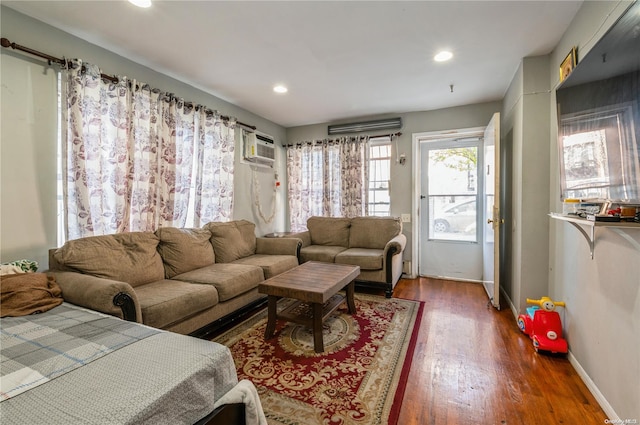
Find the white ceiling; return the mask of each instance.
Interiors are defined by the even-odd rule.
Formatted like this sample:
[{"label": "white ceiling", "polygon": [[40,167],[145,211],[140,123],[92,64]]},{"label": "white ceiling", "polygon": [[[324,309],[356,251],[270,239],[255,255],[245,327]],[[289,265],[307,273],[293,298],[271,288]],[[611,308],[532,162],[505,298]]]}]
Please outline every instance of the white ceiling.
[{"label": "white ceiling", "polygon": [[[124,1],[2,1],[2,4],[142,64],[183,81],[285,127],[327,122],[379,114],[429,110],[502,99],[523,57],[541,55],[551,52],[583,1],[283,1],[156,1],[147,9],[139,9]],[[431,57],[442,48],[453,50],[454,58],[446,63],[435,63]],[[277,82],[287,85],[290,91],[283,95],[274,94],[271,89]]]}]

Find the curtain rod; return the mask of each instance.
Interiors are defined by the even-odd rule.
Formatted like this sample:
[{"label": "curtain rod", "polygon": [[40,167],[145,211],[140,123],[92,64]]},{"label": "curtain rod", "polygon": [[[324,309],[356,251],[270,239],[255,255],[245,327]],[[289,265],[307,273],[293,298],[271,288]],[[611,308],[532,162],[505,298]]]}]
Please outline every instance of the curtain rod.
[{"label": "curtain rod", "polygon": [[[401,136],[402,134],[401,132],[397,132],[395,133],[385,134],[379,135],[369,136],[370,139],[375,138],[388,137],[392,139],[393,137],[397,136]],[[315,144],[321,144],[327,142],[327,143],[331,143],[336,141],[336,139],[323,139],[321,140],[317,140],[316,139]],[[305,143],[297,143],[293,144],[287,144],[283,146],[285,147],[301,146]],[[350,140],[356,140],[359,138],[355,136],[350,136]]]},{"label": "curtain rod", "polygon": [[[63,58],[58,58],[35,50],[12,42],[6,38],[2,37],[0,40],[0,45],[5,48],[11,48],[15,50],[19,50],[41,58],[46,59],[49,65],[55,63],[63,67],[67,65],[67,60]],[[119,81],[118,77],[101,73],[101,78],[110,81],[116,85]],[[237,124],[251,129],[256,130],[257,127],[237,121],[236,122]],[[221,118],[226,121],[230,120],[230,117],[221,115]],[[186,102],[184,103],[193,106],[193,102]],[[82,70],[86,69],[83,65]]]}]

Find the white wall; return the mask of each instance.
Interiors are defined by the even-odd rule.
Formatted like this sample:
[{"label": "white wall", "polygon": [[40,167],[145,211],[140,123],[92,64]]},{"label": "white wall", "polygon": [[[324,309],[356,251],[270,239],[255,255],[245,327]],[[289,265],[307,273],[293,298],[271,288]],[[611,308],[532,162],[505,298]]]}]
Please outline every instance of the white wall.
[{"label": "white wall", "polygon": [[[46,62],[3,47],[0,51],[2,61],[1,150],[2,162],[0,172],[1,189],[0,244],[0,262],[23,258],[36,259],[43,270],[48,266],[47,250],[56,246],[56,161],[57,95],[55,69],[47,67]],[[216,97],[63,32],[5,7],[0,7],[2,36],[18,44],[58,57],[78,57],[98,65],[108,74],[126,75],[175,94],[187,100],[219,110],[222,114],[234,116],[240,121],[257,126],[259,131],[272,135],[280,145],[286,138],[284,128]],[[286,193],[281,187],[277,194],[277,216],[271,224],[264,223],[255,211],[251,167],[239,162],[241,146],[236,144],[234,219],[244,218],[256,223],[258,235],[284,229],[286,213]],[[273,178],[273,170],[257,169],[261,190],[260,197],[266,216],[271,210]],[[284,173],[284,153],[279,147],[280,175]]]},{"label": "white wall", "polygon": [[0,185],[1,201],[0,216],[2,225],[0,231],[0,262],[10,261],[25,258],[34,260],[47,267],[47,249],[56,245],[56,134],[57,122],[55,113],[57,96],[56,71],[17,57],[3,55],[0,68],[2,82],[1,101],[2,123],[0,137]]},{"label": "white wall", "polygon": [[[568,303],[563,315],[565,331],[574,365],[582,373],[611,419],[640,419],[640,252],[619,235],[608,229],[597,229],[596,234],[595,259],[591,259],[586,241],[580,233],[569,224],[551,219],[549,253],[549,296]],[[584,57],[605,32],[625,10],[629,2],[589,2],[584,4],[550,57],[549,73],[553,88],[558,87],[558,66],[573,46],[578,46],[578,57]],[[551,126],[549,149],[551,161],[551,170],[549,206],[552,211],[561,211],[555,97],[552,90],[549,109]],[[625,233],[640,244],[640,229],[632,229]]]}]

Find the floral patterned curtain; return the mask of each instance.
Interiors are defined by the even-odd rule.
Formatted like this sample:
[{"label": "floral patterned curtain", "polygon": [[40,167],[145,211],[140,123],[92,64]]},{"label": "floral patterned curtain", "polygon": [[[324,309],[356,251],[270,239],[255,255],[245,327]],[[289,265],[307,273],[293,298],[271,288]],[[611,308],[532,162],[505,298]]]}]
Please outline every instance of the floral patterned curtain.
[{"label": "floral patterned curtain", "polygon": [[158,199],[155,181],[161,181],[158,148],[161,144],[163,105],[161,94],[158,90],[152,90],[147,86],[141,86],[134,84],[135,90],[134,102],[133,125],[134,136],[131,150],[137,154],[131,160],[130,180],[132,187],[129,209],[129,220],[130,228],[142,231],[152,231],[160,220],[157,205]]},{"label": "floral patterned curtain", "polygon": [[365,215],[367,210],[368,165],[366,154],[368,150],[368,135],[357,138],[342,138],[331,141],[319,141],[299,143],[287,148],[287,169],[290,218],[292,231],[306,230],[306,220],[312,216],[335,216],[352,217]]},{"label": "floral patterned curtain", "polygon": [[156,181],[157,187],[158,201],[154,208],[160,213],[160,222],[154,228],[167,226],[184,227],[187,219],[188,207],[192,174],[194,147],[194,122],[195,114],[192,106],[185,106],[183,99],[177,99],[170,95],[165,95],[163,101],[162,121],[158,152],[160,169],[159,174],[160,179]]},{"label": "floral patterned curtain", "polygon": [[365,136],[355,139],[339,143],[340,153],[341,198],[341,215],[347,217],[365,216],[368,212],[368,186],[369,166],[368,160],[369,136]]},{"label": "floral patterned curtain", "polygon": [[187,218],[193,162],[193,150],[195,123],[193,107],[186,106],[182,100],[156,90],[152,90],[146,85],[133,84],[133,130],[131,160],[131,166],[129,177],[132,187],[132,192],[128,211],[130,215],[127,230],[136,231],[152,231],[163,226],[184,226]]},{"label": "floral patterned curtain", "polygon": [[200,226],[212,221],[228,221],[232,219],[233,203],[234,151],[235,141],[235,119],[225,123],[217,112],[200,108],[198,115],[198,131],[196,183],[195,210],[194,225]]},{"label": "floral patterned curtain", "polygon": [[103,84],[97,66],[77,60],[71,62],[67,74],[67,122],[65,163],[63,183],[65,187],[67,230],[69,239],[90,235],[120,232],[127,230],[127,200],[130,190],[128,175],[130,159],[129,141],[130,137],[130,93],[125,79],[118,84]]},{"label": "floral patterned curtain", "polygon": [[117,84],[103,82],[98,67],[78,60],[70,61],[66,76],[67,122],[66,137],[67,143],[63,143],[63,176],[66,213],[67,238],[72,239],[87,236],[133,231],[152,231],[162,226],[182,227],[195,221],[229,218],[231,214],[233,190],[233,155],[234,123],[230,126],[196,111],[205,107],[195,107],[172,95],[122,77]]}]

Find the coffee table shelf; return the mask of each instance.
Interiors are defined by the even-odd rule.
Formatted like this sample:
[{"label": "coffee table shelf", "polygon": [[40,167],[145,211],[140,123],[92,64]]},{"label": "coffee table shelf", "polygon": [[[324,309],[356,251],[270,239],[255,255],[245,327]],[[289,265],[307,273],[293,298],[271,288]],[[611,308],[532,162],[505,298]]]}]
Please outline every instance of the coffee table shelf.
[{"label": "coffee table shelf", "polygon": [[[313,304],[301,301],[298,301],[287,307],[277,314],[277,318],[291,322],[311,327],[313,326]],[[329,299],[322,307],[322,322],[324,322],[339,306],[345,302],[347,296],[340,294],[336,294]]]}]

